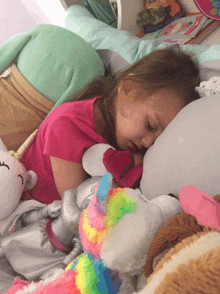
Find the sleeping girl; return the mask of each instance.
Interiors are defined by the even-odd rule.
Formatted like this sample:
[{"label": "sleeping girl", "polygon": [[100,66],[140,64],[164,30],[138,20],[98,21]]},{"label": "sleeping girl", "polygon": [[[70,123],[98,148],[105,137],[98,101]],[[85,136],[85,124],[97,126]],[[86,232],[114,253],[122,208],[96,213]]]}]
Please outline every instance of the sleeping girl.
[{"label": "sleeping girl", "polygon": [[189,55],[174,48],[169,48],[155,51],[144,57],[116,77],[99,77],[88,84],[77,97],[72,97],[73,102],[68,102],[58,106],[48,115],[41,125],[36,138],[23,157],[22,162],[28,170],[34,170],[38,176],[38,183],[32,190],[25,193],[22,199],[35,199],[43,203],[49,203],[61,199],[65,190],[78,187],[88,176],[82,166],[82,157],[86,149],[97,143],[105,143],[109,144],[119,151],[127,151],[137,167],[142,168],[143,155],[183,107],[192,101],[199,98],[199,94],[195,91],[195,87],[199,85],[199,71]]}]

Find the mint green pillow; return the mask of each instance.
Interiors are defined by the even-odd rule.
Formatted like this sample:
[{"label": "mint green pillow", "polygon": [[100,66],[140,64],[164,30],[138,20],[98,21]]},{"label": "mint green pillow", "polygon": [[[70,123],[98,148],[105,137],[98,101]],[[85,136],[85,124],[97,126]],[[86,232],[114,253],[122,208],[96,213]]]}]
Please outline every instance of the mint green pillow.
[{"label": "mint green pillow", "polygon": [[[155,41],[145,40],[140,39],[126,31],[116,29],[94,18],[87,8],[76,4],[68,7],[65,23],[65,28],[77,34],[87,41],[91,46],[97,50],[107,49],[115,51],[124,58],[127,62],[131,64],[138,60],[142,57],[157,49],[165,48],[171,46],[169,43],[159,43]],[[206,46],[194,45],[180,45],[180,48],[184,51],[191,53],[194,59],[200,63],[206,61],[220,59],[220,46],[218,45]]]},{"label": "mint green pillow", "polygon": [[81,37],[66,29],[58,26],[43,24],[34,27],[26,33],[17,34],[6,41],[0,48],[0,72],[3,72],[11,63],[16,62],[18,69],[21,73],[32,86],[45,97],[52,102],[55,103],[55,107],[60,104],[71,100],[74,93],[82,88],[85,84],[89,82],[94,78],[105,73],[104,65],[96,50]]}]

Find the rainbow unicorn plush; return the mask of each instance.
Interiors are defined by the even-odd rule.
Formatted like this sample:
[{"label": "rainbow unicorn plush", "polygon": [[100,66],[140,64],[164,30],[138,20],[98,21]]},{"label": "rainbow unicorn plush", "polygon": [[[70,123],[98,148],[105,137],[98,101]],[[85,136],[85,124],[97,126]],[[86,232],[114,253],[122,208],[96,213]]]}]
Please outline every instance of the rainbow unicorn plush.
[{"label": "rainbow unicorn plush", "polygon": [[112,271],[107,268],[101,259],[100,255],[102,247],[102,241],[114,224],[126,214],[134,211],[136,207],[136,203],[126,196],[123,192],[124,188],[111,189],[112,174],[107,174],[100,180],[100,186],[95,195],[92,199],[88,207],[82,212],[79,227],[79,231],[84,251],[80,256],[66,267],[66,271],[71,270],[75,272],[75,283],[79,292],[75,293],[110,293],[108,294],[118,293],[121,283],[117,276],[117,272]]},{"label": "rainbow unicorn plush", "polygon": [[118,293],[128,294],[140,290],[138,287],[138,277],[142,276],[144,281],[142,287],[146,286],[146,280],[144,274],[144,268],[147,258],[147,254],[150,243],[155,236],[160,226],[165,222],[168,217],[168,211],[166,216],[162,214],[157,202],[166,204],[169,211],[169,204],[164,196],[158,197],[158,201],[149,201],[137,190],[126,188],[112,188],[113,181],[112,176],[109,172],[103,176],[95,193],[87,208],[81,214],[79,226],[79,231],[84,252],[69,264],[64,271],[42,281],[38,282],[31,282],[15,279],[12,287],[8,290],[7,294],[93,294],[113,294]]}]

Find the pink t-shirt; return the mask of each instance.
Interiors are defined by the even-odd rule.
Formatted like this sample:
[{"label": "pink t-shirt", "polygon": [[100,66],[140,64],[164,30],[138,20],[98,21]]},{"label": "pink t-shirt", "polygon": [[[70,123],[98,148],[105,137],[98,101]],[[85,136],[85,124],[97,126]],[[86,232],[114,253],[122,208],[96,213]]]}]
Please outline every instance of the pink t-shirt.
[{"label": "pink t-shirt", "polygon": [[21,160],[27,170],[32,170],[36,172],[38,179],[36,186],[32,190],[27,193],[24,193],[23,199],[28,199],[32,198],[47,204],[60,199],[53,176],[50,160],[50,156],[56,157],[62,159],[73,162],[81,163],[83,154],[87,148],[97,143],[108,143],[105,139],[96,133],[96,126],[94,116],[93,107],[97,97],[90,100],[70,102],[60,105],[53,110],[50,115],[45,118],[39,129],[37,136]]}]

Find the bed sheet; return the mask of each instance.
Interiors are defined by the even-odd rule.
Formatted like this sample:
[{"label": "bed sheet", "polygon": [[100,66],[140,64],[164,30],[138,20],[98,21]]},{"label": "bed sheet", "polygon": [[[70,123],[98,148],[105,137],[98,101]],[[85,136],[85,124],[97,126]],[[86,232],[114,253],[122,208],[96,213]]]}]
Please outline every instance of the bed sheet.
[{"label": "bed sheet", "polygon": [[[116,29],[94,18],[86,8],[80,5],[76,4],[71,6],[67,10],[65,24],[65,28],[79,35],[85,40],[94,48],[98,50],[108,49],[116,52],[120,55],[130,64],[131,64],[138,60],[142,57],[157,49],[167,48],[173,44],[165,43],[160,43],[155,41],[143,40],[126,31],[122,30]],[[208,61],[220,59],[220,45],[205,46],[203,45],[180,45],[181,49],[191,54],[195,61],[201,64],[206,61]]]}]

